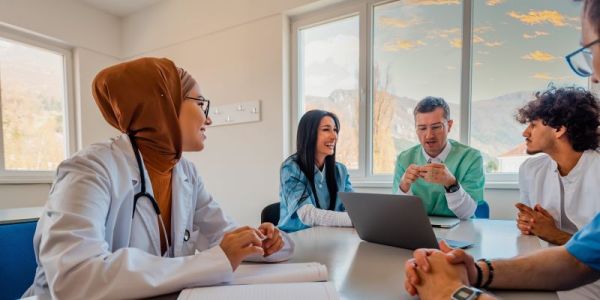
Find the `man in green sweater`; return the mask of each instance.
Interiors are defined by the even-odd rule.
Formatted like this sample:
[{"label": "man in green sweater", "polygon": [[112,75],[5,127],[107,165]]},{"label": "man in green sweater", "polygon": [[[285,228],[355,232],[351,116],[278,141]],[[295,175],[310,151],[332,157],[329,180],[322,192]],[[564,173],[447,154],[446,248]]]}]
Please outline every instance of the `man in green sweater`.
[{"label": "man in green sweater", "polygon": [[395,169],[393,192],[399,194],[409,194],[417,196],[421,199],[429,215],[456,217],[463,219],[467,219],[473,216],[478,204],[484,202],[483,194],[485,181],[483,167],[483,160],[479,151],[449,139],[448,135],[452,127],[453,121],[450,117],[449,107],[444,99],[435,97],[426,97],[418,103],[414,110],[416,131],[420,144],[402,152],[397,158]]}]

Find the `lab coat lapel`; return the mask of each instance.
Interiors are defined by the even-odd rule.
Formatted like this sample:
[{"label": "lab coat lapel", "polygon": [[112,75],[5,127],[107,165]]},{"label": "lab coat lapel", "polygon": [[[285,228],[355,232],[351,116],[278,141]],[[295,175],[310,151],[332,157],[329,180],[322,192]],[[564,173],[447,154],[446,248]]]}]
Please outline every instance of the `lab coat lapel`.
[{"label": "lab coat lapel", "polygon": [[182,255],[182,248],[186,242],[193,242],[189,239],[193,228],[188,228],[189,218],[193,215],[192,208],[192,201],[191,197],[192,191],[192,185],[184,171],[180,162],[174,168],[172,183],[173,184],[172,203],[172,222],[171,226],[172,230],[172,240],[174,255],[177,257]]}]

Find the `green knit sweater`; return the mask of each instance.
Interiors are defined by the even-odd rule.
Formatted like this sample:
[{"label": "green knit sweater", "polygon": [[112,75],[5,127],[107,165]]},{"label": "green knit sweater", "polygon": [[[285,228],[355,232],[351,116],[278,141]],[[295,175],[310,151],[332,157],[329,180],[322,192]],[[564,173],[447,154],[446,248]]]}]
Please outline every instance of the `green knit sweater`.
[{"label": "green knit sweater", "polygon": [[[484,187],[485,181],[483,167],[483,160],[479,151],[450,139],[451,149],[444,163],[450,172],[454,175],[461,186],[478,204],[484,202]],[[449,209],[445,194],[445,190],[443,186],[438,184],[429,183],[419,178],[411,187],[412,194],[417,196],[422,200],[426,210],[429,215],[456,217],[454,213]],[[398,193],[400,182],[405,171],[412,163],[421,166],[427,164],[421,145],[416,145],[398,155],[395,168],[393,188],[394,194]]]}]

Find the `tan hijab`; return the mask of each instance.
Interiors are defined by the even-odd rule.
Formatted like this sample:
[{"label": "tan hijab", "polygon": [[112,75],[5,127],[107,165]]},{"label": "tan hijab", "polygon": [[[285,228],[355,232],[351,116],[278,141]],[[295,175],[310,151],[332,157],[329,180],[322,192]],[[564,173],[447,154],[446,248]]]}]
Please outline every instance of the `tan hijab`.
[{"label": "tan hijab", "polygon": [[[171,235],[171,217],[172,169],[181,157],[182,151],[182,140],[178,118],[184,95],[188,95],[197,83],[185,70],[176,67],[172,61],[164,58],[142,58],[106,68],[97,75],[93,83],[93,95],[102,114],[109,124],[124,133],[133,134],[140,150],[151,181],[155,198],[159,205],[169,240]],[[164,253],[166,249],[166,243],[161,233],[161,248]]]}]

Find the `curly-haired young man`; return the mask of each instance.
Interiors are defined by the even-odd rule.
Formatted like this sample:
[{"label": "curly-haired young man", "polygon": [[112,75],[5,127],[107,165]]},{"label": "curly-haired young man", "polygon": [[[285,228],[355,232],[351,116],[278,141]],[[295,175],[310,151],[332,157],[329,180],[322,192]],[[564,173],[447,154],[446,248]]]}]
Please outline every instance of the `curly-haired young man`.
[{"label": "curly-haired young man", "polygon": [[587,224],[600,210],[600,203],[596,200],[600,192],[600,154],[597,150],[599,142],[598,127],[600,123],[600,105],[591,93],[581,88],[552,88],[544,92],[536,94],[536,99],[528,103],[518,111],[516,118],[520,123],[528,125],[523,132],[526,142],[528,154],[546,154],[530,158],[521,165],[519,172],[520,202],[516,206],[518,210],[517,225],[522,234],[535,235],[553,244],[564,245],[574,233]]}]

